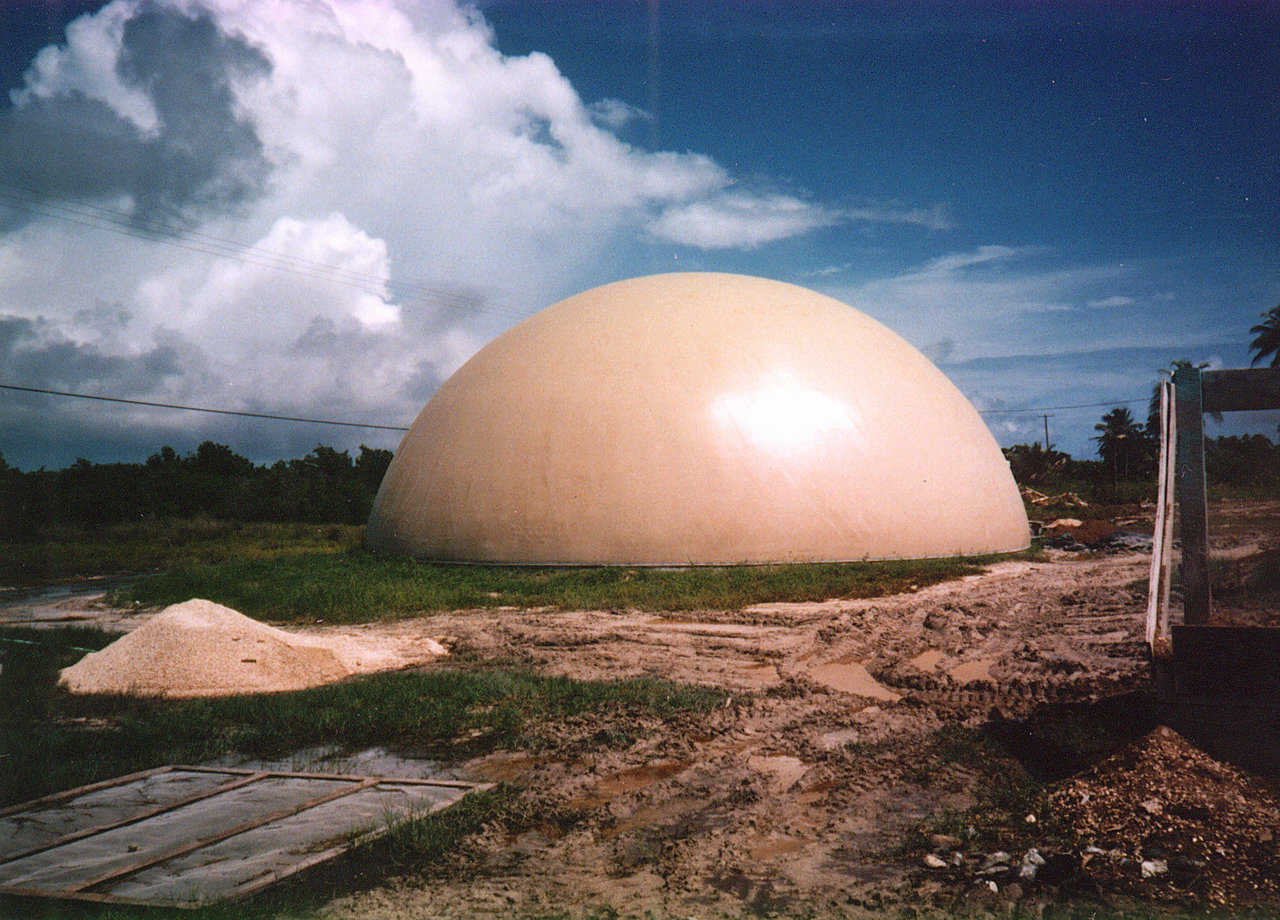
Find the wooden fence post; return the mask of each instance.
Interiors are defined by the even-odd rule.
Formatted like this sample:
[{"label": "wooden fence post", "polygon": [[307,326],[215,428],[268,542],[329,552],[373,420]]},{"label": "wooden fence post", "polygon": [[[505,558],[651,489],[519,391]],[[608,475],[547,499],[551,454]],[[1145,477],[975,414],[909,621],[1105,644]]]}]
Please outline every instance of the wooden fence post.
[{"label": "wooden fence post", "polygon": [[1184,623],[1191,625],[1207,623],[1211,604],[1208,574],[1208,552],[1202,392],[1201,371],[1196,367],[1180,366],[1174,372],[1177,437],[1176,469],[1182,550],[1182,583],[1184,598]]}]

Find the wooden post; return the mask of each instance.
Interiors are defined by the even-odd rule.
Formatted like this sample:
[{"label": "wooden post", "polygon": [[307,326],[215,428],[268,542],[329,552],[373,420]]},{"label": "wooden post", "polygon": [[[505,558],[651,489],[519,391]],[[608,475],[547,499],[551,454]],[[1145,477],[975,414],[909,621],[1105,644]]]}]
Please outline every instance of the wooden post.
[{"label": "wooden post", "polygon": [[1173,459],[1175,432],[1173,387],[1169,380],[1163,379],[1158,383],[1160,430],[1156,508],[1148,588],[1148,600],[1145,635],[1154,660],[1168,654],[1167,615],[1169,589],[1169,565],[1173,512]]},{"label": "wooden post", "polygon": [[1176,471],[1179,507],[1181,518],[1182,563],[1181,568],[1184,599],[1184,623],[1194,625],[1208,622],[1211,601],[1208,574],[1208,548],[1201,371],[1194,367],[1180,366],[1175,371],[1177,444]]}]

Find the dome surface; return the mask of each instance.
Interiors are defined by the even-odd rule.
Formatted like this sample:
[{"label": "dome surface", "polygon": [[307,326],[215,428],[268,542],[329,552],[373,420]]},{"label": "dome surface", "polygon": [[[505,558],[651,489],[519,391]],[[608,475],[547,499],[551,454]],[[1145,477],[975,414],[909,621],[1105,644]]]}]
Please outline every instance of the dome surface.
[{"label": "dome surface", "polygon": [[838,301],[792,284],[730,274],[684,273],[637,278],[591,289],[543,310],[492,341],[443,384],[407,432],[382,483],[367,528],[371,548],[441,560],[552,564],[718,564],[906,558],[1013,551],[1029,545],[1028,522],[1008,465],[978,413],[953,384],[919,352],[881,324]]}]

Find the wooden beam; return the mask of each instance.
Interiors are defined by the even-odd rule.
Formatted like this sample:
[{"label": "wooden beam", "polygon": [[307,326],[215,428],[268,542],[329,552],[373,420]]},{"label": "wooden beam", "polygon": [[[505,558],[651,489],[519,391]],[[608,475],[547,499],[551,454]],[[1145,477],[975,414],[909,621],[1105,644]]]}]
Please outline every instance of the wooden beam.
[{"label": "wooden beam", "polygon": [[1246,411],[1280,408],[1280,367],[1274,368],[1232,369],[1201,372],[1203,412]]},{"label": "wooden beam", "polygon": [[1194,367],[1178,367],[1174,373],[1177,437],[1176,473],[1179,508],[1181,519],[1182,564],[1181,568],[1184,599],[1184,623],[1194,625],[1204,624],[1208,620],[1211,600],[1208,573],[1208,549],[1201,371]]}]

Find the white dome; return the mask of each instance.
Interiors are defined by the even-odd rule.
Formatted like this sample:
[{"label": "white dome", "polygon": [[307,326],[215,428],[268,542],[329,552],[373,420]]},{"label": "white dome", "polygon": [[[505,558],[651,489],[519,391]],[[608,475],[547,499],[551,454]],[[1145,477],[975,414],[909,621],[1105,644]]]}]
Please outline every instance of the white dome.
[{"label": "white dome", "polygon": [[1027,520],[1007,463],[973,405],[923,355],[877,321],[833,299],[786,283],[729,274],[687,273],[650,276],[597,287],[543,310],[492,341],[443,384],[407,432],[381,485],[366,532],[370,547],[441,560],[552,564],[718,564],[906,558],[1016,551],[1029,545]]}]

